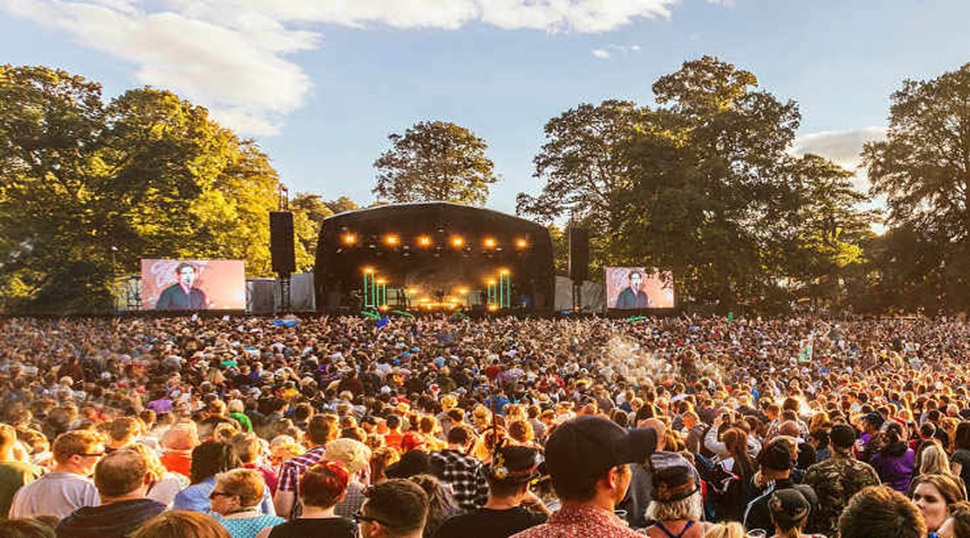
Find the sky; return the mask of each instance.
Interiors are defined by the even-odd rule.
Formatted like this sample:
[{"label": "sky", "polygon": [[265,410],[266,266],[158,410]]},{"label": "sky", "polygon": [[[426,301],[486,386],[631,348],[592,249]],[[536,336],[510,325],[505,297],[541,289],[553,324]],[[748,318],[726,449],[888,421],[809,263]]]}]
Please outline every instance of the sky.
[{"label": "sky", "polygon": [[421,121],[439,120],[457,123],[485,139],[501,182],[493,187],[487,207],[513,213],[518,192],[537,193],[542,188],[531,161],[544,143],[543,125],[549,120],[581,104],[617,98],[651,105],[651,83],[690,60],[709,54],[755,73],[763,90],[798,103],[803,117],[793,153],[814,152],[853,169],[863,142],[884,137],[891,95],[905,79],[930,79],[970,62],[970,1],[953,0],[471,0],[0,0],[0,62],[57,67],[102,83],[107,98],[144,85],[167,89],[208,108],[217,121],[260,143],[291,192],[313,192],[332,200],[345,195],[364,205],[373,201],[374,161],[391,146],[386,137]]}]

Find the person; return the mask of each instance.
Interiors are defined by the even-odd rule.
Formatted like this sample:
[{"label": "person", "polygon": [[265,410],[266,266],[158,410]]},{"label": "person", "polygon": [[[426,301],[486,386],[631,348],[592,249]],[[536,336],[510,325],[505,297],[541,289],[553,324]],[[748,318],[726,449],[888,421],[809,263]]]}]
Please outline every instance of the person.
[{"label": "person", "polygon": [[956,482],[960,488],[963,497],[967,498],[967,490],[965,484],[962,479],[958,474],[953,473],[950,462],[944,449],[938,442],[933,442],[926,445],[918,457],[919,461],[917,476],[929,474],[939,474],[948,476]]},{"label": "person", "polygon": [[958,424],[954,438],[954,445],[955,449],[952,455],[951,462],[951,471],[962,478],[965,484],[970,483],[970,422],[964,421]]},{"label": "person", "polygon": [[162,291],[155,306],[155,310],[202,310],[208,307],[206,295],[203,290],[194,286],[198,273],[197,267],[193,264],[188,262],[181,262],[176,266],[175,273],[177,281]]},{"label": "person", "polygon": [[167,511],[147,521],[143,525],[130,535],[130,538],[231,538],[229,532],[213,518],[200,512],[184,511]]},{"label": "person", "polygon": [[717,519],[722,521],[729,520],[741,520],[748,501],[746,489],[758,469],[757,463],[751,456],[748,449],[748,435],[742,428],[730,427],[721,432],[721,441],[730,456],[723,458],[715,455],[715,462],[707,478],[710,486],[711,498],[713,502]]},{"label": "person", "polygon": [[540,499],[530,491],[530,482],[536,475],[540,462],[540,454],[537,449],[519,446],[503,446],[498,448],[487,470],[488,500],[482,508],[452,517],[444,521],[436,533],[435,538],[466,538],[472,536],[484,538],[505,538],[546,521],[550,512]]},{"label": "person", "polygon": [[809,467],[803,482],[815,490],[819,503],[817,518],[819,532],[831,536],[836,535],[839,516],[852,496],[866,487],[881,484],[878,475],[871,466],[854,458],[852,449],[856,441],[856,432],[851,426],[840,424],[833,426],[828,435],[830,454],[830,458]]},{"label": "person", "polygon": [[772,493],[769,503],[771,518],[775,529],[774,538],[826,538],[821,535],[806,535],[801,532],[807,522],[811,507],[808,501],[801,492],[795,489],[783,489]]},{"label": "person", "polygon": [[24,461],[17,457],[15,450],[18,442],[16,429],[6,424],[0,424],[0,515],[5,515],[9,513],[16,492],[25,485],[29,484],[40,477],[42,472],[40,468]]},{"label": "person", "polygon": [[707,538],[746,538],[746,533],[743,525],[735,521],[717,523],[711,527],[704,536]]},{"label": "person", "polygon": [[932,474],[917,476],[910,489],[910,497],[915,505],[920,509],[929,532],[936,532],[947,518],[947,506],[957,502],[966,500],[956,480],[952,476]]},{"label": "person", "polygon": [[[190,471],[190,485],[181,490],[175,497],[172,508],[178,510],[192,510],[207,513],[211,510],[211,506],[209,497],[216,484],[216,475],[238,468],[241,464],[230,443],[223,441],[210,440],[199,445],[192,451],[192,463]],[[272,500],[266,487],[260,506],[261,513],[271,515],[276,515]]]},{"label": "person", "polygon": [[366,500],[360,511],[353,516],[357,522],[361,538],[421,538],[428,510],[428,498],[425,492],[418,484],[406,479],[390,479],[365,491]]},{"label": "person", "polygon": [[90,507],[81,507],[59,522],[55,530],[59,538],[124,538],[144,522],[161,513],[166,509],[165,505],[145,497],[151,485],[152,477],[144,458],[137,450],[121,449],[105,456],[96,466],[93,478],[101,500],[100,506]]},{"label": "person", "polygon": [[839,519],[839,538],[925,538],[927,534],[927,527],[918,507],[903,495],[888,486],[867,486],[850,499]]},{"label": "person", "polygon": [[902,427],[897,423],[891,422],[882,433],[885,438],[885,445],[871,457],[870,463],[878,474],[882,482],[901,492],[906,492],[912,480],[916,468],[915,453],[902,438]]},{"label": "person", "polygon": [[190,420],[177,423],[170,428],[164,435],[160,443],[164,449],[160,457],[162,463],[168,471],[180,474],[190,479],[192,460],[192,451],[199,444],[196,424]]},{"label": "person", "polygon": [[970,502],[964,501],[960,501],[950,505],[948,512],[948,516],[943,525],[938,530],[936,535],[940,538],[970,538]]},{"label": "person", "polygon": [[263,498],[266,487],[264,479],[259,471],[250,469],[236,469],[216,475],[216,483],[210,494],[210,508],[215,519],[228,530],[232,538],[254,538],[263,530],[284,522],[281,517],[261,513],[259,505]]},{"label": "person", "polygon": [[428,511],[424,528],[422,534],[422,538],[433,538],[437,532],[444,520],[456,515],[459,511],[449,488],[442,483],[438,478],[430,474],[418,474],[408,478],[423,489],[429,498]]},{"label": "person", "polygon": [[27,518],[3,520],[0,530],[0,538],[56,538],[56,534],[53,527],[53,523],[43,516],[39,518]]},{"label": "person", "polygon": [[468,453],[475,441],[474,435],[470,427],[465,425],[457,425],[450,430],[447,438],[448,448],[441,451],[432,452],[429,456],[432,467],[435,471],[436,476],[452,488],[454,498],[460,509],[467,511],[475,510],[487,502],[488,489],[483,462]]},{"label": "person", "polygon": [[369,463],[371,455],[371,449],[359,441],[347,438],[332,440],[327,446],[325,452],[325,459],[339,461],[350,474],[350,480],[344,497],[335,508],[335,514],[344,517],[350,517],[359,510],[364,500],[363,491],[366,487],[365,482],[366,474],[369,469]]},{"label": "person", "polygon": [[[817,513],[818,500],[814,491],[810,486],[803,484],[796,484],[791,477],[795,445],[792,438],[785,436],[778,436],[770,441],[766,447],[759,453],[759,462],[761,466],[761,476],[768,484],[761,494],[749,502],[745,511],[743,523],[748,530],[760,529],[767,533],[773,532],[774,528],[770,518],[770,500],[773,492],[785,489],[798,489],[808,501],[812,508],[812,512]],[[808,528],[812,530],[816,527],[815,518],[811,516],[808,522]]]},{"label": "person", "polygon": [[277,491],[274,497],[274,502],[277,514],[288,519],[293,519],[299,515],[298,499],[300,478],[306,470],[323,460],[327,444],[336,433],[336,426],[330,417],[323,415],[314,415],[310,420],[307,427],[306,436],[310,448],[301,455],[287,460],[281,466]]},{"label": "person", "polygon": [[303,538],[309,536],[326,536],[332,538],[357,538],[357,527],[353,520],[335,515],[335,507],[345,496],[350,479],[350,474],[343,464],[334,460],[323,460],[305,471],[300,480],[300,499],[303,510],[299,518],[281,524],[261,531],[257,538]]},{"label": "person", "polygon": [[649,538],[692,538],[704,536],[712,524],[702,522],[703,504],[700,488],[700,482],[696,480],[692,469],[685,465],[673,465],[654,470],[652,499],[646,510],[646,519],[655,522],[645,531]]},{"label": "person", "polygon": [[640,289],[643,279],[643,271],[636,269],[629,272],[627,276],[628,286],[619,293],[614,308],[619,309],[628,309],[649,308],[651,304],[648,296],[644,291]]},{"label": "person", "polygon": [[644,464],[657,447],[657,433],[651,428],[625,430],[610,420],[594,415],[588,415],[565,421],[551,433],[546,446],[546,462],[552,484],[562,503],[562,508],[551,516],[547,522],[516,534],[513,538],[562,538],[578,536],[595,536],[599,538],[632,538],[643,536],[633,531],[614,512],[617,503],[624,498],[631,479],[629,464]]},{"label": "person", "polygon": [[143,444],[136,443],[127,448],[142,454],[146,461],[149,471],[152,476],[152,486],[145,497],[159,502],[169,507],[173,506],[175,496],[184,488],[189,485],[189,479],[177,473],[168,472],[162,464],[156,451]]},{"label": "person", "polygon": [[10,519],[42,516],[52,516],[60,520],[83,506],[99,506],[100,500],[96,487],[90,478],[99,460],[105,453],[101,436],[93,431],[79,430],[62,434],[55,439],[53,449],[55,465],[52,472],[42,476],[37,480],[20,488],[14,496],[9,513]]}]

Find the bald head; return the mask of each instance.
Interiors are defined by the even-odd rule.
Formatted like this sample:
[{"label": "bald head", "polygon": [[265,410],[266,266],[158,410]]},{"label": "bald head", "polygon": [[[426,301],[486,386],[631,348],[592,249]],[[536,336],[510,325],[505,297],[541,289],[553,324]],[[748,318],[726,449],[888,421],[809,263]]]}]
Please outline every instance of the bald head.
[{"label": "bald head", "polygon": [[664,450],[666,437],[666,426],[662,420],[655,418],[649,418],[643,420],[638,423],[638,427],[645,427],[652,428],[656,431],[657,437],[657,445],[656,450],[659,451]]}]

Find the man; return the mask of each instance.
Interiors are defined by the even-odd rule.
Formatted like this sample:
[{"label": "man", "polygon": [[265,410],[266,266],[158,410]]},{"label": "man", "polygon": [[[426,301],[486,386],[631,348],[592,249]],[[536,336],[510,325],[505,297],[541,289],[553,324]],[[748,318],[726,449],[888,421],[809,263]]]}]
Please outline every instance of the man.
[{"label": "man", "polygon": [[99,460],[105,454],[105,448],[99,435],[92,431],[79,430],[62,434],[56,438],[52,448],[55,465],[52,472],[21,488],[14,497],[9,515],[10,518],[26,518],[40,516],[52,516],[60,520],[80,508],[100,505],[100,498],[94,484],[90,479]]},{"label": "man", "polygon": [[834,536],[837,532],[839,516],[851,498],[865,487],[879,485],[880,481],[877,473],[869,464],[859,461],[853,457],[852,450],[856,440],[855,430],[849,426],[841,424],[833,426],[829,435],[830,459],[814,465],[809,468],[805,477],[805,484],[813,488],[818,496],[819,508],[816,520],[819,524],[819,531],[828,536]]},{"label": "man", "polygon": [[123,538],[150,519],[167,509],[164,504],[146,498],[146,494],[153,482],[146,460],[138,451],[123,449],[107,455],[97,464],[94,474],[94,481],[101,498],[100,506],[79,508],[60,522],[55,528],[58,538]]},{"label": "man", "polygon": [[431,452],[430,456],[432,467],[440,480],[452,488],[454,500],[460,509],[464,511],[476,510],[487,502],[488,496],[488,488],[486,480],[484,467],[481,461],[468,453],[475,439],[469,427],[461,424],[450,429],[447,437],[448,449],[436,452]]},{"label": "man", "polygon": [[414,482],[404,479],[390,479],[368,489],[365,494],[367,499],[358,513],[354,516],[358,523],[361,538],[421,538],[426,521],[429,503],[427,495],[422,488]]},{"label": "man", "polygon": [[[550,512],[545,506],[529,489],[529,485],[539,465],[539,450],[522,446],[506,446],[497,449],[487,473],[488,491],[488,500],[482,508],[447,519],[437,531],[435,538],[467,538],[471,536],[478,538],[506,538],[518,532],[545,522]],[[534,506],[535,511],[529,509]]]},{"label": "man", "polygon": [[[647,526],[646,509],[653,497],[653,473],[641,465],[631,466],[631,482],[626,495],[622,501],[618,504],[617,509],[627,511],[627,522],[634,528],[643,528]],[[694,465],[678,453],[666,451],[665,443],[667,430],[663,421],[655,418],[641,420],[637,425],[641,427],[652,428],[656,433],[657,439],[655,451],[650,457],[651,468],[655,470],[671,467],[687,467],[693,476],[695,483],[700,484],[701,478]]]},{"label": "man", "polygon": [[625,522],[614,514],[615,505],[624,498],[631,479],[630,463],[644,464],[657,447],[657,433],[649,428],[627,431],[611,421],[598,416],[583,416],[563,423],[552,432],[546,446],[546,461],[553,485],[562,503],[562,508],[550,517],[547,523],[536,526],[517,534],[512,538],[569,538],[581,536],[594,536],[598,538],[638,538],[643,536],[629,528]]},{"label": "man", "polygon": [[797,489],[805,498],[811,506],[806,532],[815,532],[818,510],[818,499],[813,489],[807,485],[794,483],[791,477],[793,461],[793,453],[796,447],[794,439],[786,436],[778,436],[767,444],[759,455],[758,459],[761,466],[761,476],[768,484],[759,496],[749,502],[745,511],[743,524],[747,530],[761,529],[768,533],[774,533],[775,527],[771,520],[769,503],[773,492],[786,489]]},{"label": "man", "polygon": [[283,463],[280,471],[278,488],[274,497],[276,512],[280,517],[291,519],[296,517],[299,511],[294,509],[298,495],[299,481],[305,471],[322,460],[325,454],[325,445],[336,433],[335,424],[332,417],[323,414],[313,416],[309,423],[307,430],[307,440],[310,446],[309,450],[300,456],[288,460]]},{"label": "man", "polygon": [[12,426],[5,424],[0,424],[0,515],[8,514],[15,494],[21,487],[32,482],[41,476],[41,468],[19,460],[15,455],[15,447],[17,443],[17,432]]},{"label": "man", "polygon": [[177,282],[163,290],[155,306],[155,310],[197,310],[206,309],[208,305],[205,292],[193,285],[197,278],[197,269],[193,264],[186,262],[180,262],[175,269]]},{"label": "man", "polygon": [[627,275],[629,285],[619,293],[614,308],[619,309],[629,309],[648,308],[651,306],[649,298],[645,292],[640,289],[643,278],[643,273],[639,270],[631,270]]},{"label": "man", "polygon": [[839,534],[841,538],[924,538],[928,533],[924,519],[918,507],[900,493],[886,486],[868,486],[852,497],[839,519]]}]

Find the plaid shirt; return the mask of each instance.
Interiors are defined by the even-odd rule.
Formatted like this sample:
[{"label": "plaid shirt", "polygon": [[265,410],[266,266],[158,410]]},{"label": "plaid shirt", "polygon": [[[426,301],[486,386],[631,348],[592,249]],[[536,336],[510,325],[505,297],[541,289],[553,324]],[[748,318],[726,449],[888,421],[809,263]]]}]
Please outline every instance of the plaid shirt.
[{"label": "plaid shirt", "polygon": [[466,511],[474,510],[482,506],[487,502],[488,490],[483,463],[475,457],[453,450],[449,449],[430,453],[431,467],[440,471],[439,479],[451,486],[454,499],[461,510]]},{"label": "plaid shirt", "polygon": [[300,456],[289,459],[282,464],[279,477],[279,482],[277,490],[283,492],[291,492],[298,496],[299,483],[300,479],[307,469],[320,462],[324,457],[325,451],[325,447],[319,446],[308,451]]},{"label": "plaid shirt", "polygon": [[632,530],[615,514],[600,508],[578,506],[576,507],[566,507],[555,513],[548,519],[547,523],[532,527],[515,535],[511,538],[643,538],[643,535]]}]

